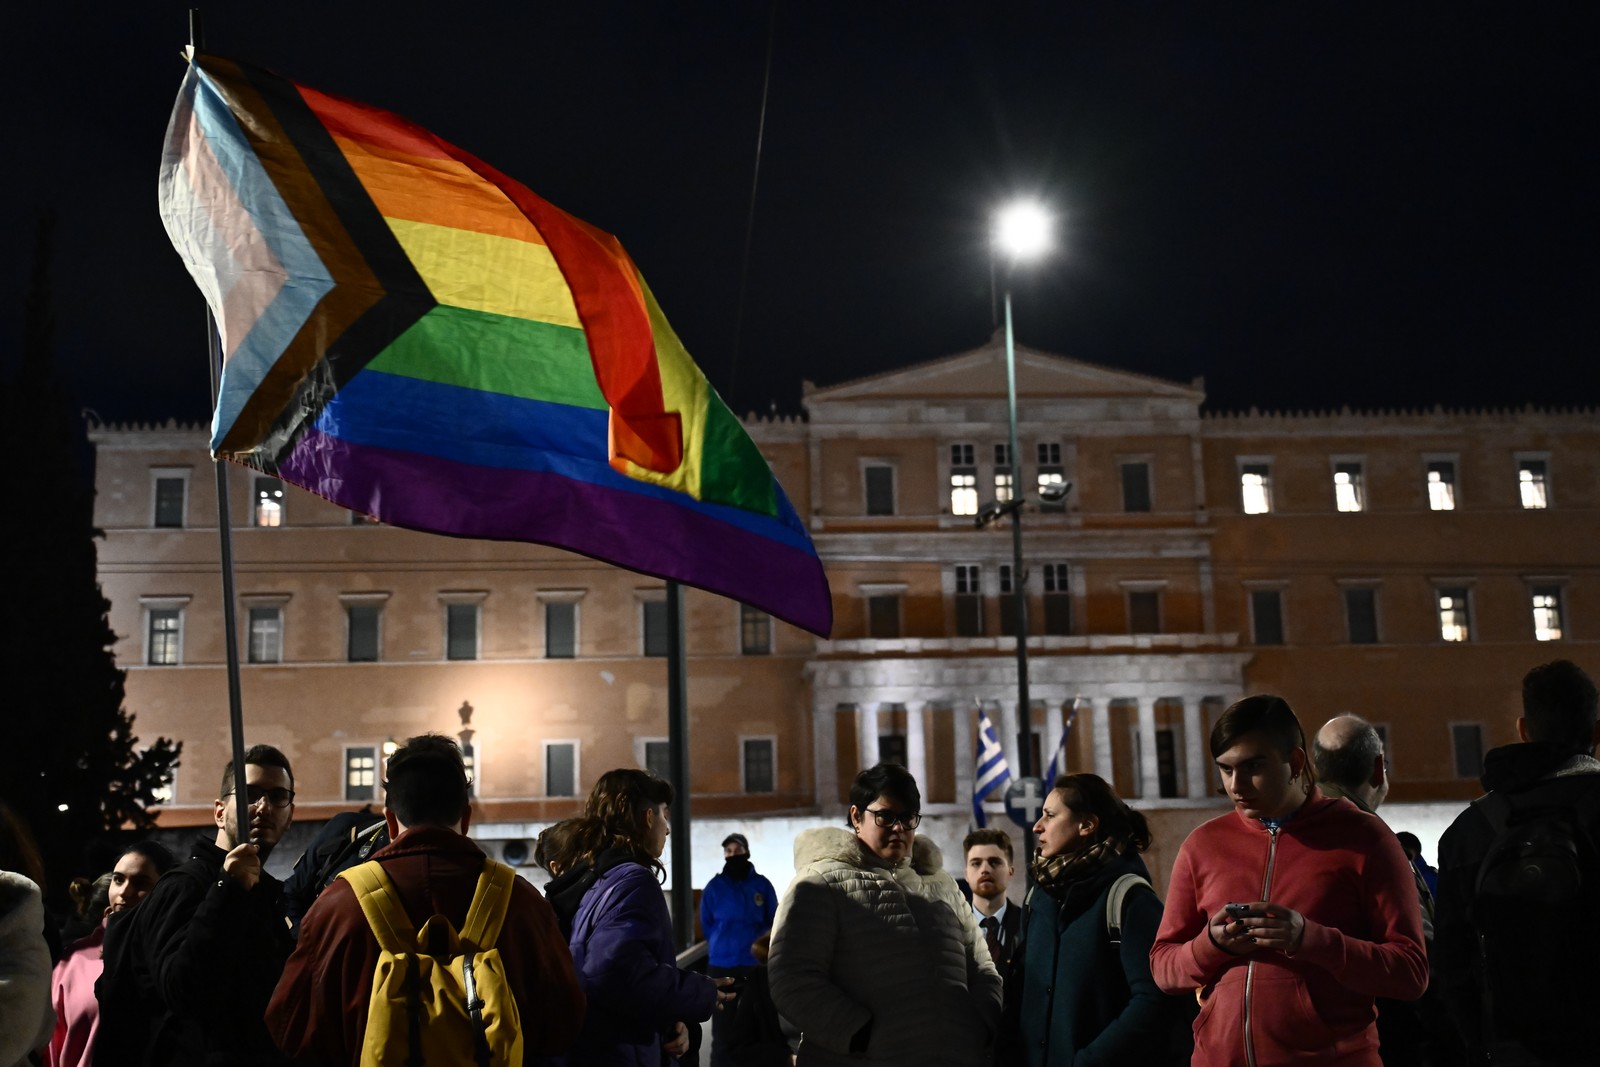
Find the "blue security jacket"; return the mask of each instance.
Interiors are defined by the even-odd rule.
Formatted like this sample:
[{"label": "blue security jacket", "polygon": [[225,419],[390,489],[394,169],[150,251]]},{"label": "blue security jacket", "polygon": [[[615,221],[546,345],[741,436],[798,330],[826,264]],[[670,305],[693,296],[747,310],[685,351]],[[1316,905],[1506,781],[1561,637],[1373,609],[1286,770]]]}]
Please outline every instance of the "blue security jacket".
[{"label": "blue security jacket", "polygon": [[751,945],[771,929],[777,906],[776,894],[770,881],[752,868],[747,878],[737,880],[725,874],[715,875],[703,890],[700,907],[701,924],[708,941],[708,961],[711,966],[722,968],[757,966],[757,961],[751,952]]}]

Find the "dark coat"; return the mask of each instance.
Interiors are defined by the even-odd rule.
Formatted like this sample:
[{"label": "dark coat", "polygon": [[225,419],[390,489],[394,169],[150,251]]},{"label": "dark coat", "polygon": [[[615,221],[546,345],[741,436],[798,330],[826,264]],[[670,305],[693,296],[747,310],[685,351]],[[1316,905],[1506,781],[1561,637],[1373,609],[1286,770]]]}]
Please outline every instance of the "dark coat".
[{"label": "dark coat", "polygon": [[1091,1067],[1102,1064],[1156,1064],[1164,1061],[1175,1026],[1181,1028],[1177,1000],[1160,991],[1150,973],[1149,953],[1162,917],[1162,902],[1151,890],[1135,889],[1125,897],[1120,946],[1109,942],[1105,919],[1108,893],[1115,879],[1129,872],[1149,879],[1148,869],[1136,853],[1117,857],[1081,881],[1071,883],[1059,897],[1035,887],[1026,905],[1019,981],[1011,1031],[1018,1043],[1002,1061],[1040,1067]]},{"label": "dark coat", "polygon": [[582,1032],[567,1058],[570,1066],[615,1065],[622,1067],[658,1067],[662,1062],[661,1040],[681,1021],[692,1025],[710,1018],[716,1002],[716,986],[705,976],[678,969],[670,916],[662,889],[651,870],[634,861],[617,862],[609,852],[596,865],[599,875],[584,894],[572,921],[570,946],[573,963],[589,1004]]},{"label": "dark coat", "polygon": [[102,1013],[97,1048],[122,1050],[118,1064],[251,1067],[286,1063],[270,1039],[262,1017],[292,946],[281,902],[281,882],[265,872],[250,891],[221,870],[226,853],[207,836],[196,841],[190,860],[167,873],[126,919],[108,924],[104,953],[105,968],[96,988]]}]

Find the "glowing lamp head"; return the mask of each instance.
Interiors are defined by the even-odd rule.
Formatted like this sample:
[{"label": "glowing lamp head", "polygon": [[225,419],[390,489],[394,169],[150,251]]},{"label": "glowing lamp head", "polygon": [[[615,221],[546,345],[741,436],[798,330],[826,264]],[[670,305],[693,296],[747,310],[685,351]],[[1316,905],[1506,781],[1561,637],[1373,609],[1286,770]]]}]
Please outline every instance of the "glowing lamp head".
[{"label": "glowing lamp head", "polygon": [[1053,243],[1053,218],[1043,206],[1035,202],[1023,201],[1006,206],[995,216],[994,247],[1016,263],[1038,258],[1050,250]]}]

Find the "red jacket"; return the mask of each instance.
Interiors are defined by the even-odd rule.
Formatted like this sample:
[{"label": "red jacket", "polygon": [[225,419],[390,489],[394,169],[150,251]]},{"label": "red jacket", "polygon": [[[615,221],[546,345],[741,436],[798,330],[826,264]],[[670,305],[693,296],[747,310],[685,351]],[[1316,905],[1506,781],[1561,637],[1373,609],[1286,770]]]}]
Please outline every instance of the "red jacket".
[{"label": "red jacket", "polygon": [[[304,917],[298,942],[272,997],[265,1019],[273,1040],[296,1061],[330,1065],[359,1064],[379,949],[350,884],[338,878],[320,895]],[[526,1057],[564,1052],[582,1028],[585,999],[551,907],[531,884],[519,878],[515,883],[508,912],[496,944],[518,1007]],[[485,857],[470,839],[447,828],[423,826],[411,829],[374,854],[394,884],[416,929],[435,914],[444,914],[459,929],[463,924]]]},{"label": "red jacket", "polygon": [[[1194,1066],[1311,1063],[1380,1067],[1373,997],[1414,1000],[1426,989],[1428,974],[1416,888],[1406,857],[1389,827],[1346,800],[1329,798],[1315,790],[1304,806],[1273,835],[1260,822],[1233,811],[1199,826],[1183,844],[1173,868],[1163,919],[1151,952],[1152,974],[1169,994],[1201,989],[1203,1003],[1195,1024]],[[1208,932],[1209,917],[1227,902],[1269,901],[1298,911],[1305,919],[1302,946],[1292,958],[1272,949],[1236,957],[1213,945]]]}]

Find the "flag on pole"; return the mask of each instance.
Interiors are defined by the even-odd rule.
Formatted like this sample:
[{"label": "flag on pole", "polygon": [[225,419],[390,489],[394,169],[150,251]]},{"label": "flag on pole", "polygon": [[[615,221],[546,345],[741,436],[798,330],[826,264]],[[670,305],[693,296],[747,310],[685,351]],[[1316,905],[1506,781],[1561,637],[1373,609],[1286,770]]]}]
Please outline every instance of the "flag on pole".
[{"label": "flag on pole", "polygon": [[978,746],[973,797],[973,806],[976,825],[981,828],[986,826],[986,819],[982,804],[987,796],[1011,780],[1011,775],[1007,761],[993,725],[983,706],[978,704]]},{"label": "flag on pole", "polygon": [[1065,726],[1059,742],[1052,756],[1046,772],[1044,786],[1047,795],[1053,787],[1053,783],[1058,776],[1065,773],[1067,765],[1067,748],[1077,711],[1075,706],[1068,713]]},{"label": "flag on pole", "polygon": [[232,60],[193,54],[169,124],[160,173],[160,208],[168,234],[216,316],[225,358],[210,442],[213,454],[267,472],[384,523],[450,535],[543,543],[741,600],[823,636],[831,630],[832,608],[826,577],[806,530],[756,446],[686,352],[618,239],[559,210],[501,172],[398,115],[312,89]]}]

